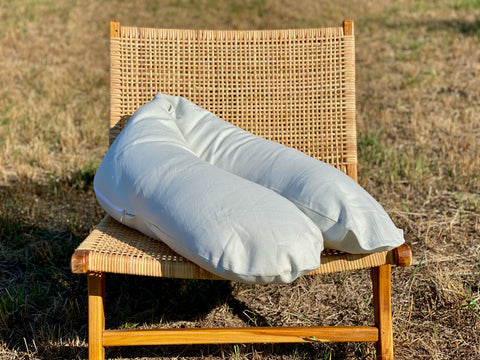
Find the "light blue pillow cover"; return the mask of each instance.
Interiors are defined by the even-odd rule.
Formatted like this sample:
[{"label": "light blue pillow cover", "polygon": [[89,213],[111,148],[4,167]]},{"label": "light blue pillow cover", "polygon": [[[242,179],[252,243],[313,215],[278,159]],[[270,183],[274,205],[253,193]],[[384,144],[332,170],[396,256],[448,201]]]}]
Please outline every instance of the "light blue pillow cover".
[{"label": "light blue pillow cover", "polygon": [[355,253],[362,253],[387,250],[404,243],[402,230],[396,228],[382,207],[353,180],[333,167],[295,150],[253,135],[221,119],[183,98],[158,93],[152,101],[138,109],[110,148],[95,175],[94,188],[100,205],[117,220],[150,236],[160,239],[181,255],[212,272],[227,279],[249,282],[290,282],[320,265],[320,254],[324,247]]}]

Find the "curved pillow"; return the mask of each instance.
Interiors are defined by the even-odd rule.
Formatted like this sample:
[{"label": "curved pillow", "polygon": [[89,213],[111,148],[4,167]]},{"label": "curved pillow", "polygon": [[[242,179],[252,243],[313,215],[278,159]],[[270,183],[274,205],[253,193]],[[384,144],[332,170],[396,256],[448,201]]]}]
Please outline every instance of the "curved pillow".
[{"label": "curved pillow", "polygon": [[221,119],[183,98],[158,94],[174,106],[177,124],[186,140],[200,158],[218,167],[273,190],[294,203],[306,214],[310,217],[323,233],[325,247],[351,253],[367,253],[392,249],[404,243],[403,231],[395,227],[389,216],[378,202],[350,177],[330,165],[310,157],[302,152],[256,136],[241,129]]},{"label": "curved pillow", "polygon": [[176,252],[219,276],[234,280],[253,282],[289,282],[319,266],[323,243],[322,234],[315,224],[291,202],[269,189],[201,160],[197,155],[197,149],[187,142],[178,126],[173,99],[158,94],[154,100],[140,108],[133,116],[107,152],[95,175],[94,188],[100,205],[115,219],[148,235],[162,240]]}]

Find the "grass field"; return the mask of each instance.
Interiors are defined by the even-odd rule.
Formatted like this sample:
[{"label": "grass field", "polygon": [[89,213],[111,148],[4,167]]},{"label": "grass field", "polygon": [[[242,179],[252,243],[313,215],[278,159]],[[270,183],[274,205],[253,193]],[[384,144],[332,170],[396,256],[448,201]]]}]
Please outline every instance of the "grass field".
[{"label": "grass field", "polygon": [[[397,359],[480,359],[480,0],[387,1],[259,0],[240,1],[184,0],[158,1],[3,0],[0,4],[0,238],[0,359],[86,359],[86,277],[70,274],[70,254],[103,215],[92,194],[92,177],[106,150],[109,91],[108,56],[108,22],[115,18],[128,25],[197,28],[238,29],[337,26],[346,18],[356,21],[357,67],[357,111],[361,184],[383,205],[397,225],[405,230],[406,239],[414,251],[414,266],[392,270],[395,350]],[[107,326],[136,327],[152,322],[166,327],[292,324],[370,324],[373,318],[368,271],[311,279],[303,278],[290,285],[255,286],[226,282],[201,282],[112,276],[107,291]],[[304,345],[255,345],[128,348],[108,349],[107,356],[113,359],[128,359],[138,355],[156,359],[375,359],[373,344],[312,344]]]}]

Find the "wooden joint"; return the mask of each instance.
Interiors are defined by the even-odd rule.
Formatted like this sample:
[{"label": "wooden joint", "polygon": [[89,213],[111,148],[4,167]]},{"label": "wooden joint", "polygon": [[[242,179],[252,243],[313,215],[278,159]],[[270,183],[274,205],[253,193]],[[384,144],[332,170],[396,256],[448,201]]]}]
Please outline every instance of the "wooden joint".
[{"label": "wooden joint", "polygon": [[354,24],[353,20],[344,20],[343,24],[344,34],[345,35],[354,35]]},{"label": "wooden joint", "polygon": [[407,244],[403,244],[393,250],[395,264],[400,267],[408,266],[411,264],[413,255],[412,252],[411,247]]},{"label": "wooden joint", "polygon": [[71,271],[74,273],[79,274],[83,274],[88,272],[88,262],[89,250],[76,250],[73,254],[71,258]]}]

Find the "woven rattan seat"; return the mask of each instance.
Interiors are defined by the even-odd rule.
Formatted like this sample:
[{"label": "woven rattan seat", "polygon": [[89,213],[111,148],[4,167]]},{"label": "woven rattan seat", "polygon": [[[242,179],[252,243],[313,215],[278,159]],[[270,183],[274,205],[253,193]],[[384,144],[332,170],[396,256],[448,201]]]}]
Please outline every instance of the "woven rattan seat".
[{"label": "woven rattan seat", "polygon": [[[357,180],[356,128],[355,121],[355,67],[353,21],[345,21],[343,27],[305,30],[222,31],[173,30],[126,27],[115,21],[111,25],[111,101],[110,142],[114,140],[134,111],[154,97],[157,92],[183,96],[221,117],[252,133],[297,149],[333,165]],[[125,226],[107,215],[73,254],[71,263],[73,273],[88,273],[89,313],[89,359],[104,359],[104,346],[180,344],[292,342],[308,341],[313,337],[325,342],[350,341],[375,341],[378,358],[393,359],[393,347],[390,278],[391,265],[404,266],[410,264],[412,254],[408,244],[387,252],[357,255],[325,250],[322,254],[322,266],[308,275],[372,268],[375,318],[375,326],[333,327],[207,329],[130,330],[105,330],[104,305],[105,273],[192,279],[220,279],[174,252],[164,244]]]},{"label": "woven rattan seat", "polygon": [[[74,273],[100,272],[188,279],[222,279],[177,254],[166,245],[120,223],[107,215],[91,234],[76,250],[72,264]],[[395,251],[358,255],[360,254],[349,254],[327,249],[322,252],[322,265],[308,275],[313,275],[368,268],[388,264],[395,264],[395,260],[401,247]]]}]

